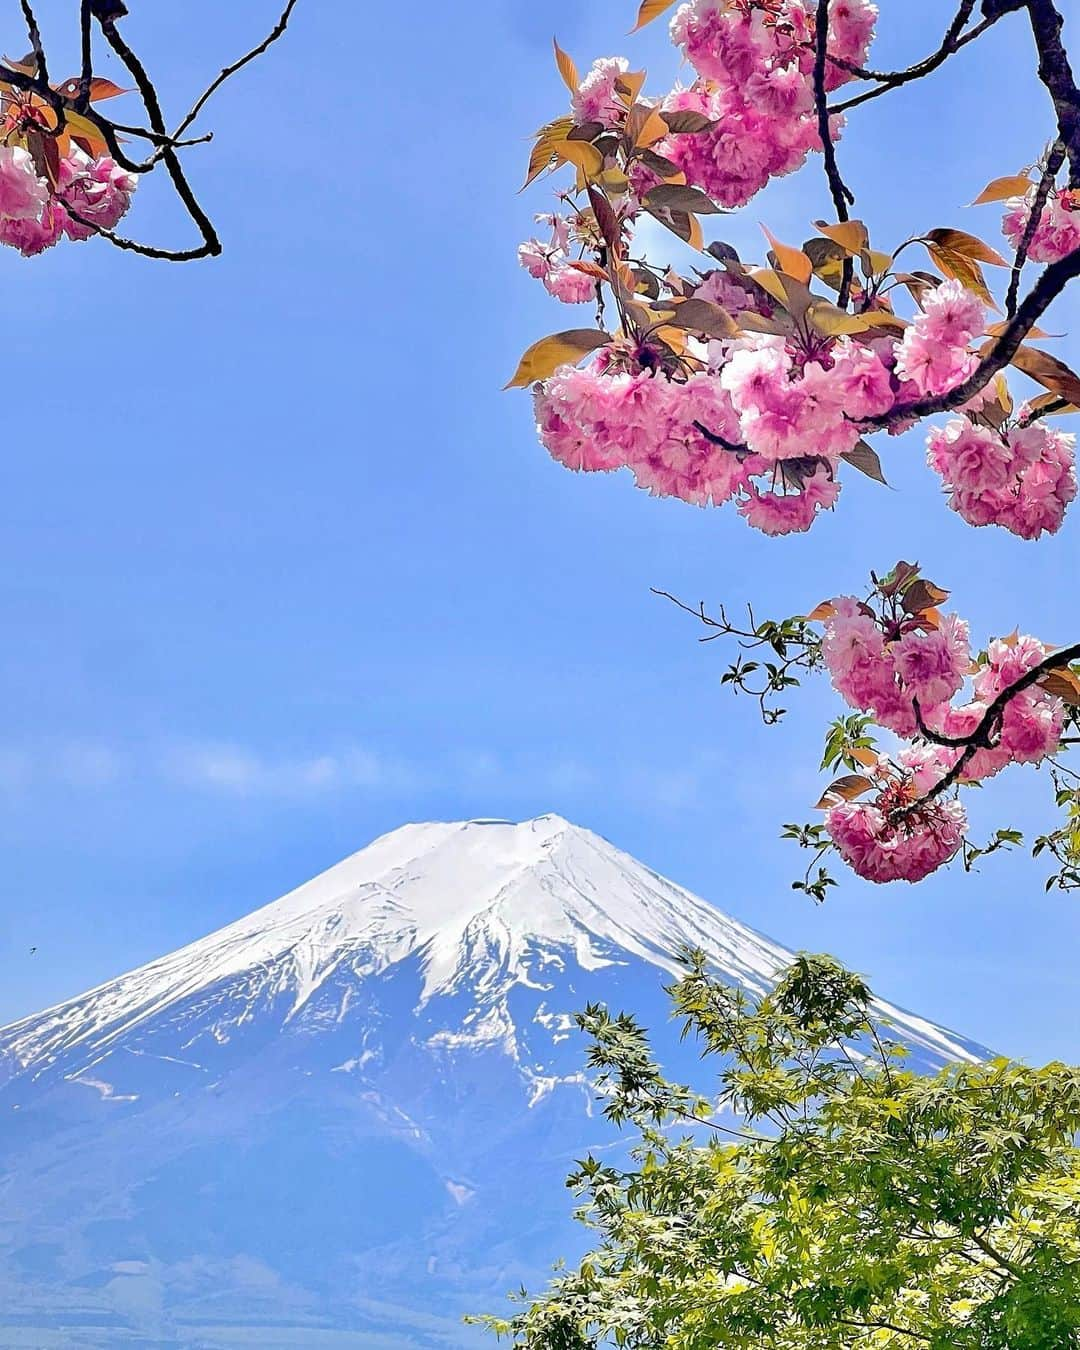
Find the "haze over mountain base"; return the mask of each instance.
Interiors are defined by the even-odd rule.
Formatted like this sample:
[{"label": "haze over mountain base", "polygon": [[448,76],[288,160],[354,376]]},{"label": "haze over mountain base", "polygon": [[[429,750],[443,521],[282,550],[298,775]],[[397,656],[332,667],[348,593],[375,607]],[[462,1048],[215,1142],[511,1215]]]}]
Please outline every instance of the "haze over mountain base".
[{"label": "haze over mountain base", "polygon": [[[573,1200],[560,1184],[577,1156],[620,1144],[594,1104],[572,1013],[592,1000],[630,1009],[649,1027],[673,1072],[697,1059],[693,1047],[678,1049],[663,991],[685,946],[701,947],[726,980],[758,995],[792,955],[583,829],[546,815],[520,824],[492,821],[405,825],[272,904],[176,953],[0,1031],[0,1347],[374,1347],[456,1347],[484,1340],[461,1325],[462,1312],[501,1309],[506,1290],[542,1283],[554,1258],[574,1256],[583,1238],[568,1221]],[[983,1047],[883,1003],[880,1011],[920,1068],[986,1055]]]}]

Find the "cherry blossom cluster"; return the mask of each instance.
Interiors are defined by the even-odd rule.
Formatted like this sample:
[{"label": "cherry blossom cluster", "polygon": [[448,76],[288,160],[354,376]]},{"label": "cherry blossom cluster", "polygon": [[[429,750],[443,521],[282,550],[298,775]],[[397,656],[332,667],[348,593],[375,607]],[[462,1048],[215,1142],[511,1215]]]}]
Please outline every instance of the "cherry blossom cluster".
[{"label": "cherry blossom cluster", "polygon": [[[936,389],[954,387],[972,368],[968,340],[982,324],[983,305],[953,280],[927,295],[924,312],[899,342],[887,336],[864,342],[846,334],[835,338],[807,328],[787,335],[750,333],[701,345],[697,371],[688,379],[683,369],[665,371],[661,356],[647,347],[607,348],[583,370],[565,366],[537,390],[536,410],[539,438],[555,459],[574,470],[603,471],[629,466],[639,485],[659,496],[672,496],[703,506],[735,499],[746,522],[772,536],[807,530],[821,510],[834,506],[840,490],[837,474],[843,456],[854,450],[862,435],[860,420],[882,414],[931,382]],[[693,293],[696,299],[722,298],[739,313],[770,311],[768,297],[737,272],[716,269]]]},{"label": "cherry blossom cluster", "polygon": [[1030,635],[994,640],[973,662],[967,623],[953,614],[940,614],[929,602],[936,597],[910,571],[878,589],[876,606],[851,596],[837,598],[821,608],[824,625],[821,653],[834,687],[849,704],[906,742],[894,756],[869,756],[868,798],[833,802],[826,815],[825,826],[839,852],[857,874],[872,881],[920,880],[954,856],[963,841],[967,823],[962,804],[938,791],[953,772],[959,785],[982,782],[1011,764],[1038,763],[1058,750],[1066,712],[1061,698],[1035,683],[1005,699],[983,742],[972,748],[964,742],[985,726],[988,712],[997,699],[1047,658],[1052,650]]},{"label": "cherry blossom cluster", "polygon": [[952,509],[973,526],[997,524],[1028,540],[1059,530],[1068,504],[1076,497],[1075,436],[1049,428],[1040,422],[996,429],[957,417],[928,435],[928,464],[942,476]]},{"label": "cherry blossom cluster", "polygon": [[117,166],[109,156],[91,157],[74,143],[60,160],[54,187],[40,171],[30,151],[18,146],[0,146],[0,242],[18,249],[25,256],[37,255],[66,237],[75,241],[88,239],[100,229],[113,229],[128,209],[137,179]]},{"label": "cherry blossom cluster", "polygon": [[[887,254],[872,250],[865,224],[843,217],[798,249],[774,240],[765,267],[743,266],[728,244],[705,245],[700,216],[743,205],[773,177],[797,169],[821,141],[826,93],[864,74],[878,11],[868,0],[830,0],[823,52],[817,51],[818,0],[691,0],[676,11],[670,33],[696,78],[661,98],[642,97],[645,75],[615,56],[596,61],[584,78],[556,44],[556,60],[571,97],[571,113],[539,129],[527,182],[551,167],[572,166],[577,184],[559,192],[560,212],[537,217],[551,237],[527,239],[518,249],[520,264],[564,304],[596,303],[596,329],[553,335],[543,360],[525,360],[511,384],[533,386],[539,438],[555,459],[578,472],[628,468],[642,489],[702,506],[730,502],[750,525],[774,537],[804,531],[837,502],[848,464],[882,480],[877,454],[864,438],[880,430],[897,435],[914,426],[911,407],[947,397],[979,371],[992,298],[979,264],[1008,265],[998,252],[965,231],[937,228]],[[1014,408],[1002,376],[957,408],[955,418],[929,431],[929,456],[954,511],[974,525],[996,524],[1027,540],[1058,529],[1076,492],[1073,438],[1047,428],[1041,420],[1063,404]],[[1060,256],[1080,241],[1075,193],[1050,192],[1029,252],[1033,260]],[[646,215],[674,232],[699,255],[691,277],[654,267],[634,249],[635,226]],[[1062,362],[1025,346],[1013,361],[1056,394],[1076,387]],[[900,252],[923,244],[943,279],[896,267]],[[1005,233],[1022,234],[1038,190],[1010,201]],[[1020,175],[990,184],[982,199],[1000,201],[1028,180]],[[910,319],[893,307],[906,290],[913,302]],[[723,264],[703,272],[700,257]],[[834,201],[840,192],[829,160]]]},{"label": "cherry blossom cluster", "polygon": [[[951,860],[961,847],[968,825],[963,805],[955,799],[929,802],[912,810],[917,796],[907,776],[881,770],[882,787],[871,801],[842,802],[828,810],[825,825],[841,856],[859,877],[878,883],[902,880],[914,883],[921,880]],[[909,808],[908,813],[896,821],[896,813]]]},{"label": "cherry blossom cluster", "polygon": [[[672,136],[660,150],[685,173],[688,182],[703,189],[724,207],[742,206],[772,178],[800,169],[809,151],[822,149],[814,99],[815,6],[805,0],[742,0],[733,4],[694,0],[678,9],[671,26],[673,40],[700,76],[690,89],[674,91],[663,103],[664,110],[701,113],[712,125],[700,134]],[[829,55],[824,86],[831,91],[852,77],[840,62],[864,64],[873,35],[878,9],[866,0],[830,0]],[[841,118],[833,118],[830,129],[834,138],[839,134]]]},{"label": "cherry blossom cluster", "polygon": [[[1034,263],[1055,263],[1080,248],[1080,191],[1074,190],[1051,191],[1040,215],[1027,250],[1027,255]],[[1003,232],[1015,249],[1019,247],[1025,233],[1035,202],[1037,189],[1033,186],[1025,196],[1010,199],[1006,204],[1007,209],[1002,224]]]},{"label": "cherry blossom cluster", "polygon": [[550,294],[563,303],[580,304],[595,298],[596,282],[580,261],[571,260],[571,221],[558,214],[537,216],[537,222],[551,226],[551,236],[547,245],[534,237],[521,244],[518,251],[519,261],[531,276],[541,281]]}]

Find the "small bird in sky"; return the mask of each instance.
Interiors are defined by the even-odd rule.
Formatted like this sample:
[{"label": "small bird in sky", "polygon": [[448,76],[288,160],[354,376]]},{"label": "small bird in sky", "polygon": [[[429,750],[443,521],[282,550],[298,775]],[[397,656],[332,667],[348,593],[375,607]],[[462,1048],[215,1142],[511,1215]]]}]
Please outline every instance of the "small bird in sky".
[{"label": "small bird in sky", "polygon": [[30,954],[32,955],[36,953],[38,947],[34,946],[30,948]]}]

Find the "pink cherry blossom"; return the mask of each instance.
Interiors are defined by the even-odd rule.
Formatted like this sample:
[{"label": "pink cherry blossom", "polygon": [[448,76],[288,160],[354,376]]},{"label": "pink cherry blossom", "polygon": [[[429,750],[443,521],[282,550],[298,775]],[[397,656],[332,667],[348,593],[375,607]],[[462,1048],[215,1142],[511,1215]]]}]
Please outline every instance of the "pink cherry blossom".
[{"label": "pink cherry blossom", "polygon": [[[1080,247],[1080,193],[1073,191],[1051,192],[1043,209],[1028,248],[1028,258],[1035,263],[1052,263],[1060,260]],[[1033,186],[1025,198],[1012,198],[1006,204],[1006,212],[1002,225],[1003,232],[1014,248],[1018,248],[1023,237],[1034,203],[1036,190]]]},{"label": "pink cherry blossom", "polygon": [[27,220],[40,221],[50,194],[48,184],[38,173],[33,158],[27,150],[18,146],[0,145],[0,218],[7,220]]},{"label": "pink cherry blossom", "polygon": [[1059,529],[1067,507],[1076,496],[1075,436],[1046,428],[1041,422],[1000,433],[954,418],[943,428],[932,428],[928,437],[928,463],[941,475],[953,509],[973,526],[999,525],[1028,540]]},{"label": "pink cherry blossom", "polygon": [[956,616],[951,614],[942,617],[939,627],[929,631],[914,630],[904,634],[895,647],[895,668],[907,691],[919,700],[920,709],[928,709],[949,699],[961,688],[971,659],[970,653],[968,625]]},{"label": "pink cherry blossom", "polygon": [[896,818],[892,812],[906,804],[903,793],[888,788],[871,801],[844,802],[827,811],[825,825],[840,854],[859,876],[878,883],[900,880],[918,882],[949,861],[959,849],[967,828],[966,812],[958,801],[934,799],[909,816]]},{"label": "pink cherry blossom", "polygon": [[629,71],[629,62],[624,58],[602,58],[595,62],[573,96],[572,105],[577,124],[598,122],[606,126],[616,126],[626,114],[627,108],[616,92],[617,82]]},{"label": "pink cherry blossom", "polygon": [[549,269],[544,281],[545,288],[556,298],[564,303],[575,304],[585,303],[596,298],[596,281],[585,273],[568,264],[560,264]]}]

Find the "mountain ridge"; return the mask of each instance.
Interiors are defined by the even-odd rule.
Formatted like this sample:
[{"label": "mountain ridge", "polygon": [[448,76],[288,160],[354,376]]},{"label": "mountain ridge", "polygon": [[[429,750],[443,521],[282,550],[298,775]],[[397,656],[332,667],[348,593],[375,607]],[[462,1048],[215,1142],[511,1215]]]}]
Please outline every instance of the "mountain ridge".
[{"label": "mountain ridge", "polygon": [[[657,1055],[674,1078],[700,1076],[696,1047],[680,1044],[661,985],[679,972],[682,948],[700,946],[722,978],[758,997],[793,954],[586,830],[553,815],[522,822],[437,822],[394,830],[279,899],[174,952],[0,1030],[0,1348],[57,1345],[240,1348],[258,1326],[259,1344],[302,1347],[340,1343],[431,1350],[476,1344],[455,1322],[461,1313],[499,1305],[508,1287],[542,1281],[549,1261],[580,1243],[561,1181],[584,1152],[625,1147],[596,1108],[572,1014],[589,1002],[629,1009],[653,1030]],[[989,1053],[976,1043],[884,1002],[876,1013],[921,1069]]]}]

